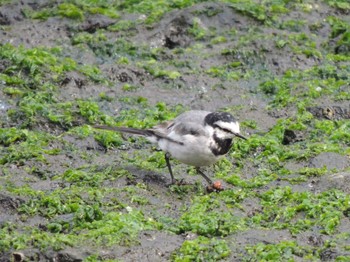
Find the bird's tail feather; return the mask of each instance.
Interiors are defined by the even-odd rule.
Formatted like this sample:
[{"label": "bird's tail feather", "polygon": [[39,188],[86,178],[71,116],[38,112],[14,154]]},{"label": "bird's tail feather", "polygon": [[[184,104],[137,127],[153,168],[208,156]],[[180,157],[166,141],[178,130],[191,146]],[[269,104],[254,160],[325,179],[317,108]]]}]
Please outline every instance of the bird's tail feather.
[{"label": "bird's tail feather", "polygon": [[153,136],[154,134],[155,133],[151,130],[143,129],[132,128],[124,127],[118,127],[112,126],[114,127],[102,125],[95,125],[92,127],[99,129],[109,130],[114,131],[120,132],[133,134],[137,135],[148,136]]},{"label": "bird's tail feather", "polygon": [[158,140],[159,139],[165,139],[172,142],[182,145],[183,145],[183,142],[175,140],[169,137],[165,134],[161,133],[158,131],[150,129],[141,129],[125,127],[118,127],[112,126],[114,127],[102,125],[95,125],[92,127],[99,129],[109,130],[114,131],[139,135],[147,137],[154,137]]}]

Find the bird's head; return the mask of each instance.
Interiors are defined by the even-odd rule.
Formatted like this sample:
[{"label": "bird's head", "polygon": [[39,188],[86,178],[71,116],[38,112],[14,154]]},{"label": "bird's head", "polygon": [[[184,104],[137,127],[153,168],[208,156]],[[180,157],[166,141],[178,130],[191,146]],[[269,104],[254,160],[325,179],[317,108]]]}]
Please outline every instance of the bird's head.
[{"label": "bird's head", "polygon": [[205,124],[210,126],[214,129],[214,134],[220,139],[231,139],[235,137],[235,136],[243,139],[246,140],[244,136],[240,134],[240,127],[238,121],[230,114],[226,112],[214,112],[207,115],[204,120]]}]

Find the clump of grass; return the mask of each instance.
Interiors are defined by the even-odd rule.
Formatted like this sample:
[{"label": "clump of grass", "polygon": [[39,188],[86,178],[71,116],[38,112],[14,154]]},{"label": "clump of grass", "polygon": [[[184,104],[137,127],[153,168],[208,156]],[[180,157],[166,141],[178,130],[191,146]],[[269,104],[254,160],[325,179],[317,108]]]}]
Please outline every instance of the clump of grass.
[{"label": "clump of grass", "polygon": [[336,0],[326,0],[325,2],[331,6],[337,8],[341,10],[350,10],[350,3],[348,1],[344,0],[334,1]]},{"label": "clump of grass", "polygon": [[250,259],[254,259],[264,261],[274,261],[278,260],[293,261],[297,257],[304,258],[308,258],[312,256],[312,252],[310,248],[303,246],[298,245],[296,241],[281,241],[280,243],[274,244],[259,243],[253,246],[247,246],[246,248],[248,255],[243,261],[250,261]]},{"label": "clump of grass", "polygon": [[182,245],[176,252],[172,254],[172,261],[213,261],[217,261],[225,258],[229,256],[231,252],[225,240],[218,239],[214,238],[209,238],[200,236],[194,240],[186,240]]},{"label": "clump of grass", "polygon": [[[177,233],[188,232],[193,232],[203,236],[226,236],[244,228],[244,224],[241,218],[235,216],[228,210],[226,208],[225,200],[229,199],[223,196],[223,201],[218,198],[207,196],[199,196],[194,198],[194,200],[189,209],[181,216],[177,229]],[[231,192],[231,198],[227,204],[231,205],[234,203],[238,203],[241,201],[241,197]],[[229,192],[225,194],[230,194]]]},{"label": "clump of grass", "polygon": [[90,222],[82,222],[80,226],[77,229],[78,233],[80,230],[79,240],[83,242],[81,243],[92,242],[96,245],[109,246],[116,244],[127,246],[133,245],[137,243],[137,236],[140,231],[155,229],[159,226],[153,219],[142,214],[143,213],[130,207],[126,207],[127,213],[117,212],[110,212],[104,215],[101,219]]},{"label": "clump of grass", "polygon": [[14,143],[18,143],[20,141],[26,140],[28,135],[28,131],[24,130],[19,130],[15,128],[7,128],[9,129],[4,128],[2,129],[0,129],[0,144],[4,146],[8,146]]},{"label": "clump of grass", "polygon": [[270,24],[277,19],[278,15],[290,12],[286,5],[286,2],[282,1],[283,0],[277,1],[267,1],[264,5],[251,0],[247,1],[235,0],[237,1],[230,1],[231,6],[236,10],[247,16],[251,17],[255,19],[260,22],[267,23],[265,24]]},{"label": "clump of grass", "polygon": [[[147,101],[142,98],[137,98],[137,103],[141,103],[141,109],[134,109],[122,110],[116,118],[116,122],[122,126],[126,126],[138,128],[144,128],[151,127],[159,123],[173,118],[179,114],[179,113],[184,111],[184,106],[179,105],[172,107],[168,107],[164,102],[159,102],[153,107],[149,107]],[[131,100],[130,103],[134,103],[136,101]]]},{"label": "clump of grass", "polygon": [[293,192],[290,187],[286,187],[282,188],[275,188],[260,195],[262,208],[262,212],[254,216],[249,220],[254,224],[268,228],[287,229],[293,234],[297,234],[303,231],[310,229],[314,226],[319,226],[324,234],[332,234],[336,231],[341,219],[343,215],[343,211],[348,209],[348,205],[349,195],[336,190],[326,191],[319,194],[315,194],[308,192]]},{"label": "clump of grass", "polygon": [[82,20],[84,19],[84,15],[81,9],[75,5],[73,4],[67,3],[63,3],[59,5],[58,6],[58,15],[64,17],[76,20]]},{"label": "clump of grass", "polygon": [[45,133],[33,132],[26,130],[16,130],[12,128],[8,129],[0,129],[1,143],[7,146],[1,152],[0,163],[4,165],[4,164],[9,163],[15,163],[20,165],[24,164],[26,160],[32,159],[36,159],[39,161],[45,161],[45,154],[55,155],[55,154],[59,153],[59,150],[53,149],[45,149],[49,142],[53,140],[54,137]]},{"label": "clump of grass", "polygon": [[153,59],[151,59],[139,65],[141,66],[153,76],[157,78],[167,78],[173,80],[178,78],[181,77],[181,73],[175,70],[170,70],[164,69],[164,66],[163,66],[157,61]]},{"label": "clump of grass", "polygon": [[221,78],[227,80],[237,80],[243,78],[248,75],[250,74],[246,72],[246,71],[243,64],[239,61],[235,61],[223,66],[213,66],[205,72],[211,76]]},{"label": "clump of grass", "polygon": [[43,231],[37,228],[27,226],[23,227],[24,226],[19,227],[11,223],[8,223],[0,229],[0,246],[1,250],[6,251],[11,250],[22,250],[26,248],[30,245],[41,250],[53,249],[53,250],[57,251],[62,249],[66,246],[72,246],[76,243],[75,241],[76,237],[74,235],[58,234]]},{"label": "clump of grass", "polygon": [[101,14],[107,16],[111,18],[120,18],[119,3],[115,3],[114,1],[108,3],[101,1],[85,1],[79,0],[77,1],[66,1],[63,3],[51,4],[44,8],[37,11],[32,11],[26,10],[26,15],[32,18],[36,19],[47,20],[48,18],[57,16],[67,18],[73,20],[79,21],[83,21],[86,16],[93,14]]}]

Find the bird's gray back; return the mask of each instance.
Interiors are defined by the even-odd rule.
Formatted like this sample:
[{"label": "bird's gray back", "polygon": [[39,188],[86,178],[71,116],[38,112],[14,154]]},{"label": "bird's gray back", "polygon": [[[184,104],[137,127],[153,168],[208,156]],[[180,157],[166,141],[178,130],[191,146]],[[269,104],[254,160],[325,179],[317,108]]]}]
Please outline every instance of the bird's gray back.
[{"label": "bird's gray back", "polygon": [[189,122],[201,124],[204,124],[204,120],[207,115],[212,112],[207,111],[197,110],[193,110],[182,113],[173,120],[174,125],[180,122]]},{"label": "bird's gray back", "polygon": [[153,130],[157,130],[157,132],[164,133],[162,134],[167,135],[173,131],[177,132],[177,133],[182,135],[189,134],[194,134],[203,135],[205,134],[204,127],[204,120],[207,115],[212,112],[207,111],[195,110],[191,110],[193,111],[188,111],[181,114],[171,121],[166,122],[154,127]]}]

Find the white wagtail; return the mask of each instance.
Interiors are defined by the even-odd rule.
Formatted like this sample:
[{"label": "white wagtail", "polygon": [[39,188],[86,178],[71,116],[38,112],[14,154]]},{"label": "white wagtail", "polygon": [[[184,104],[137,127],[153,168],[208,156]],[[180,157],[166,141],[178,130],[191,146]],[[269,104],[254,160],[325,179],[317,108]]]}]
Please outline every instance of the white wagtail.
[{"label": "white wagtail", "polygon": [[[199,168],[203,166],[211,165],[218,161],[221,157],[227,153],[231,147],[233,138],[238,137],[243,139],[247,139],[240,134],[240,129],[239,124],[235,118],[230,114],[226,112],[213,112],[193,110],[181,114],[171,121],[165,122],[148,129],[140,129],[124,127],[115,127],[95,125],[94,127],[100,129],[104,129],[121,132],[129,133],[146,137],[152,143],[158,144],[159,148],[165,152],[165,159],[171,178],[171,184],[176,184],[176,179],[175,181],[170,163],[170,156],[184,163],[196,167],[197,172],[208,182],[210,186],[214,185],[211,179],[206,176]],[[215,185],[216,189],[220,189],[221,185]]]}]

